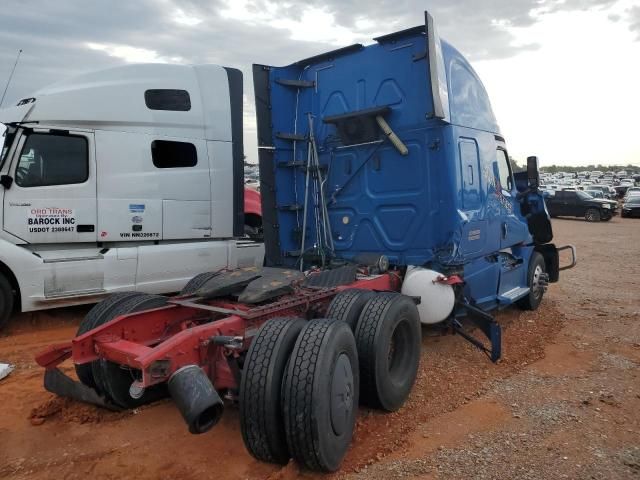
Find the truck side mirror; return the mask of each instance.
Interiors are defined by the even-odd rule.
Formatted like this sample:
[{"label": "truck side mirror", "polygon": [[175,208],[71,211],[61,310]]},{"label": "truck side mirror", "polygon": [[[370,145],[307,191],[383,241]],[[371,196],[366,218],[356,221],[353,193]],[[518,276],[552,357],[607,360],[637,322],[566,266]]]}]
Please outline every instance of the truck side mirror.
[{"label": "truck side mirror", "polygon": [[0,183],[4,188],[8,190],[11,186],[13,182],[13,178],[11,176],[7,175],[1,175],[0,178]]},{"label": "truck side mirror", "polygon": [[527,157],[527,172],[528,184],[529,188],[534,190],[539,187],[539,181],[538,160],[536,156]]}]

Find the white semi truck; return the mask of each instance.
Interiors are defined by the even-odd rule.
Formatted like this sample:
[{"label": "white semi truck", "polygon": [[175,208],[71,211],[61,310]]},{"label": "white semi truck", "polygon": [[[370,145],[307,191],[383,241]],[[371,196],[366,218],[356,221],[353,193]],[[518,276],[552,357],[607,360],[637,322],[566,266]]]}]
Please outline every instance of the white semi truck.
[{"label": "white semi truck", "polygon": [[[187,66],[150,64],[125,66],[92,73],[51,86],[0,111],[0,121],[5,127],[0,164],[0,225],[0,328],[16,309],[22,312],[98,301],[107,294],[132,290],[151,293],[178,292],[193,275],[207,271],[263,264],[264,245],[246,238],[243,169],[242,107],[243,101],[242,72],[213,65]],[[259,202],[248,223],[255,232]]]}]

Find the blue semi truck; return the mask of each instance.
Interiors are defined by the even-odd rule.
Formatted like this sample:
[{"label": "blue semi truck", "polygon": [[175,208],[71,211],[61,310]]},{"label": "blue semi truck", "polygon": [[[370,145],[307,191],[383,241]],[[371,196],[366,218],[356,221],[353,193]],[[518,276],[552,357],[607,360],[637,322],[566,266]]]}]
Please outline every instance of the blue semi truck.
[{"label": "blue semi truck", "polygon": [[[558,250],[552,243],[551,223],[538,187],[537,158],[528,158],[527,172],[512,173],[507,149],[482,82],[463,55],[438,36],[431,16],[425,12],[425,25],[375,38],[370,46],[356,44],[281,67],[254,65],[254,72],[267,266],[305,267],[340,260],[356,260],[378,254],[390,266],[427,268],[464,279],[464,295],[476,308],[487,311],[517,303],[528,308],[537,308],[547,283],[559,280]],[[423,324],[444,320],[447,315],[437,315]]]},{"label": "blue semi truck", "polygon": [[[104,300],[87,314],[72,342],[52,346],[38,355],[37,362],[46,369],[45,386],[48,390],[110,408],[134,408],[169,393],[192,433],[205,433],[217,423],[225,407],[222,398],[239,402],[241,435],[248,450],[257,460],[285,464],[292,458],[310,470],[336,471],[351,443],[359,404],[392,412],[402,407],[414,386],[421,356],[421,323],[447,326],[497,361],[501,353],[501,331],[491,312],[515,304],[525,309],[538,309],[548,284],[558,281],[560,270],[575,265],[575,248],[554,246],[549,216],[538,188],[537,158],[529,157],[526,172],[512,173],[506,148],[483,85],[465,57],[438,36],[428,13],[424,25],[376,38],[372,46],[353,45],[281,67],[253,65],[266,266],[207,272],[195,277],[173,298],[125,291]],[[56,367],[72,357],[80,383],[72,380]],[[241,102],[230,102],[231,118],[236,126],[242,117]],[[559,250],[571,249],[572,264],[560,267]],[[168,79],[162,88],[175,88]]]}]

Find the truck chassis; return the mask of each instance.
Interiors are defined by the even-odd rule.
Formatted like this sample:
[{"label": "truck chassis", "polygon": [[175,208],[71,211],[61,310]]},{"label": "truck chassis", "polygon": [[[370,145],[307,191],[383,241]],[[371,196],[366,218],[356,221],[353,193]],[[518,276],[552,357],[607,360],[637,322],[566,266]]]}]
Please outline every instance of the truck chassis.
[{"label": "truck chassis", "polygon": [[[36,356],[37,363],[45,368],[45,387],[51,392],[115,410],[135,407],[170,394],[192,433],[205,433],[217,423],[224,410],[222,399],[240,402],[242,430],[247,448],[257,459],[286,464],[291,455],[308,468],[325,472],[337,469],[349,443],[357,409],[359,392],[365,392],[359,402],[390,411],[396,410],[404,403],[414,383],[420,355],[420,325],[415,304],[420,300],[399,294],[403,271],[396,270],[372,274],[367,268],[349,266],[315,272],[292,281],[289,292],[258,304],[238,302],[238,290],[261,273],[254,268],[220,272],[209,276],[231,283],[236,292],[208,299],[198,296],[198,292],[169,298],[131,293],[93,307],[102,317],[89,313],[86,318],[100,318],[103,323],[79,335],[69,342],[53,345]],[[331,441],[345,444],[335,452],[323,453],[326,446],[313,444],[312,436],[307,439],[299,425],[289,426],[290,434],[304,437],[291,440],[297,446],[286,448],[288,441],[285,434],[287,413],[264,396],[244,385],[242,377],[250,370],[259,376],[255,381],[280,396],[286,375],[284,362],[276,373],[251,367],[250,362],[263,361],[265,353],[273,364],[277,354],[289,361],[296,338],[300,344],[305,329],[322,331],[320,337],[332,329],[351,341],[355,360],[336,356],[329,379],[331,395],[321,402],[330,404],[330,420],[314,426],[324,430],[331,424],[335,435],[335,416],[339,417],[337,431],[344,431]],[[496,361],[500,354],[500,328],[488,313],[479,314],[461,299],[448,324],[452,332],[458,332]],[[268,324],[278,335],[291,337],[287,346],[273,343],[263,348],[262,359],[252,358],[251,346]],[[274,409],[280,425],[258,428],[251,408],[255,403],[265,410]],[[491,347],[464,332],[456,316],[470,316],[492,343]],[[394,324],[387,337],[366,343],[365,334],[356,328],[356,323],[367,323],[378,338],[389,322]],[[382,351],[386,366],[383,373],[388,379],[364,378],[368,367],[377,371],[381,353],[363,352],[367,347]],[[162,306],[113,316],[119,304],[154,305],[153,301],[167,302]],[[57,367],[70,357],[73,361],[82,383],[71,379]],[[320,347],[301,353],[302,358],[332,350],[332,344],[321,343]],[[395,398],[389,397],[385,381],[401,384]],[[464,284],[458,276],[439,279],[455,288]],[[300,380],[314,385],[319,381],[317,372]],[[279,437],[268,439],[273,429],[282,431]],[[293,451],[306,441],[311,443],[301,452]],[[337,378],[341,366],[349,375]],[[233,284],[235,275],[248,281]],[[393,310],[393,302],[403,305],[402,310]],[[407,319],[404,333],[400,326],[403,317]],[[285,269],[266,269],[289,273]]]}]

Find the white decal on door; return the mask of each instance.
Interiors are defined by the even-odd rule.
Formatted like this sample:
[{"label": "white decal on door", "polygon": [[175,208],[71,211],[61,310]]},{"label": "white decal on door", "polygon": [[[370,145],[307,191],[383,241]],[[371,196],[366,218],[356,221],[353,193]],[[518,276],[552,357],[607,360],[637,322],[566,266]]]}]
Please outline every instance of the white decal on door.
[{"label": "white decal on door", "polygon": [[27,220],[30,233],[47,233],[74,232],[76,221],[74,210],[67,208],[48,207],[46,208],[31,208]]}]

